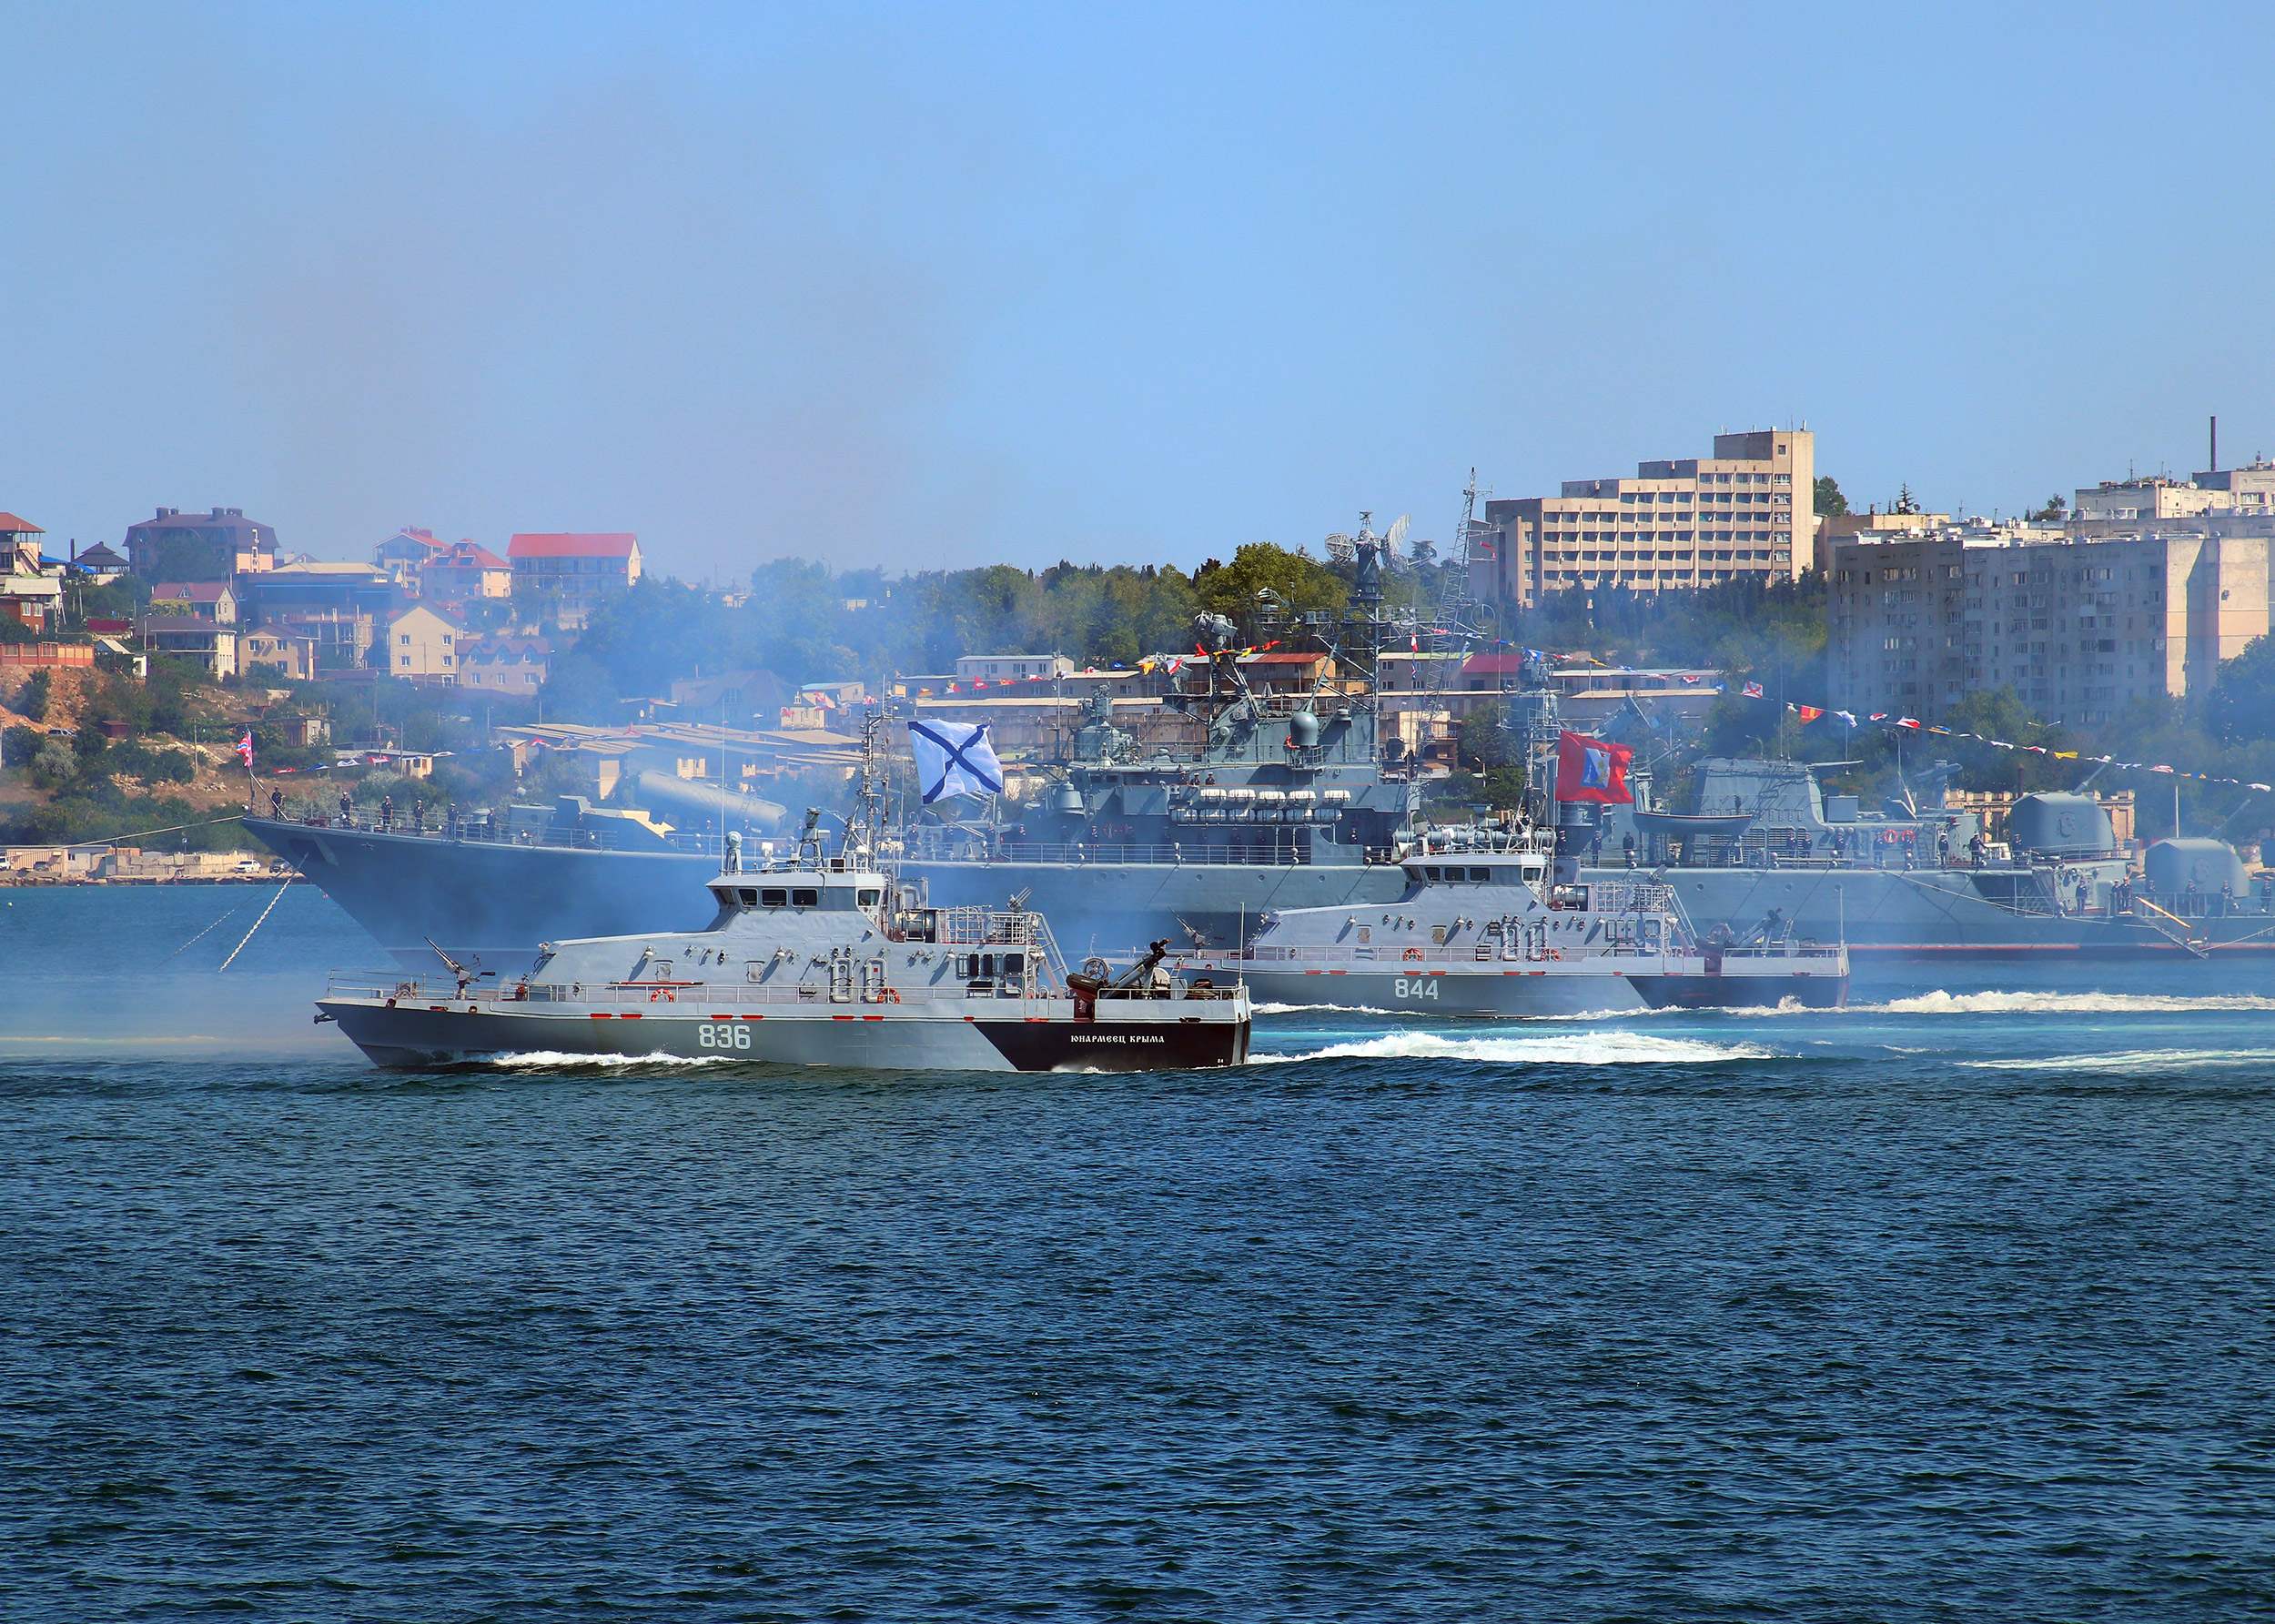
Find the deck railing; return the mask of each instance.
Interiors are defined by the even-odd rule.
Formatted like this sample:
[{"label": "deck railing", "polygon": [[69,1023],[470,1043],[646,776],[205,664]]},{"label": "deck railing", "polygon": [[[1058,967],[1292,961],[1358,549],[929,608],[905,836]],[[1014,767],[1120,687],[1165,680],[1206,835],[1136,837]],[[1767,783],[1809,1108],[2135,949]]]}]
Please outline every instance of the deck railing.
[{"label": "deck railing", "polygon": [[[1376,944],[1350,947],[1310,948],[1259,946],[1246,952],[1196,949],[1183,956],[1246,963],[1306,963],[1378,965],[1388,970],[1410,963],[1435,964],[1491,963],[1522,963],[1548,962],[1522,949],[1505,951],[1489,942],[1482,946]],[[1707,950],[1694,945],[1647,950],[1629,942],[1575,948],[1554,943],[1562,962],[1598,957],[1619,958],[1703,957]],[[1793,960],[1838,960],[1845,951],[1842,947],[1793,943],[1722,951],[1720,957],[1728,961]]]},{"label": "deck railing", "polygon": [[[454,979],[402,976],[382,971],[335,972],[328,980],[327,997],[388,1000],[405,1005],[466,1004],[500,1010],[546,1013],[562,1003],[626,1013],[684,1015],[791,1006],[880,1009],[890,1006],[958,1005],[1067,1002],[1068,994],[1061,988],[1032,999],[1018,996],[1016,987],[986,980],[933,984],[838,987],[834,994],[825,982],[774,986],[762,983],[630,982],[609,983],[477,983],[461,992]],[[1172,999],[1197,1002],[1233,997],[1232,988],[1192,988],[1172,982]],[[1101,989],[1097,996],[1105,1001],[1147,1000],[1147,992]]]}]

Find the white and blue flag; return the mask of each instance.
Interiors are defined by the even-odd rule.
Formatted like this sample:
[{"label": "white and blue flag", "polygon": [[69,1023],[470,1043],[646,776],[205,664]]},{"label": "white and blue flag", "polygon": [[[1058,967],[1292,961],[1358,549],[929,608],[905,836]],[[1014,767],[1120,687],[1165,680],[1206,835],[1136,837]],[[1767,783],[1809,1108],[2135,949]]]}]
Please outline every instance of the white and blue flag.
[{"label": "white and blue flag", "polygon": [[988,726],[935,721],[911,721],[910,738],[925,804],[947,796],[1001,794],[1005,774],[993,749]]}]

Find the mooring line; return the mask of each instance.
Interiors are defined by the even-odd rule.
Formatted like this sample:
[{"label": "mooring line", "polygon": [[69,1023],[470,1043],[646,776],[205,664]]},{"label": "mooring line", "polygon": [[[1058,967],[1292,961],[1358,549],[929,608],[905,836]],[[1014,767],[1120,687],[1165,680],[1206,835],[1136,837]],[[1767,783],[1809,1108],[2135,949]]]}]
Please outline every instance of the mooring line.
[{"label": "mooring line", "polygon": [[246,935],[218,968],[217,973],[226,971],[254,936],[298,874],[289,874],[280,886]]}]

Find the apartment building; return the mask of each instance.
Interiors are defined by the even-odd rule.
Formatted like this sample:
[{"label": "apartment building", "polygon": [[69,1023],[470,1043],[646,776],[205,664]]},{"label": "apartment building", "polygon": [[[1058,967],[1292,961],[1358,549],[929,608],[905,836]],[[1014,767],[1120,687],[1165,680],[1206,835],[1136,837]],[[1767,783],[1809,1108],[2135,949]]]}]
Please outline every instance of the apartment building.
[{"label": "apartment building", "polygon": [[388,664],[391,674],[415,682],[454,685],[461,675],[457,658],[467,641],[464,625],[434,607],[421,603],[393,616],[387,623]]},{"label": "apartment building", "polygon": [[542,638],[493,635],[465,643],[458,651],[461,685],[498,694],[531,698],[548,678],[553,650],[551,641]]},{"label": "apartment building", "polygon": [[628,590],[642,576],[642,558],[636,535],[631,533],[516,533],[510,538],[508,554],[514,593],[554,604],[559,625],[572,629],[583,626],[592,608],[604,598]]},{"label": "apartment building", "polygon": [[1488,501],[1481,545],[1472,545],[1471,591],[1506,607],[1529,608],[1555,592],[1618,587],[1640,592],[1689,589],[1733,580],[1791,579],[1809,569],[1814,522],[1814,441],[1808,430],[1754,430],[1714,437],[1712,458],[1640,462],[1637,477],[1564,481],[1559,496]]},{"label": "apartment building", "polygon": [[242,509],[214,507],[207,514],[170,508],[157,508],[154,519],[129,526],[126,535],[126,550],[133,570],[148,578],[209,580],[273,570],[277,564],[278,540],[272,528],[247,519]]},{"label": "apartment building", "polygon": [[1929,536],[1838,541],[1830,546],[1827,662],[1832,704],[1861,712],[1888,711],[1935,723],[1967,693],[2012,684],[2024,702],[2048,719],[2090,726],[2110,722],[2131,698],[2188,694],[2213,681],[2218,665],[2270,629],[2270,540],[2264,537],[2153,536],[2084,541],[2021,540],[1987,526],[1950,528]]}]

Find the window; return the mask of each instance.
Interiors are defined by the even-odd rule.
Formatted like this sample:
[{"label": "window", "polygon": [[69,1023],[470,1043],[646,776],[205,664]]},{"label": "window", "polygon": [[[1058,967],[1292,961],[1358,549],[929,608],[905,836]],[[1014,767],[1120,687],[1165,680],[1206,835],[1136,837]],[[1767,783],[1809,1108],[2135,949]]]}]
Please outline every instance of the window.
[{"label": "window", "polygon": [[410,646],[411,642],[411,638],[410,634],[404,633],[399,635],[399,641],[402,646]]},{"label": "window", "polygon": [[882,889],[868,888],[860,890],[857,893],[857,903],[864,908],[877,906],[882,901]]},{"label": "window", "polygon": [[753,888],[741,888],[738,893],[741,903],[746,906],[757,906],[759,902],[758,892]]},{"label": "window", "polygon": [[402,654],[399,658],[399,665],[402,667],[408,667],[412,663],[410,656]]},{"label": "window", "polygon": [[1473,867],[1469,870],[1470,880],[1474,883],[1488,883],[1491,878],[1491,870],[1487,868]]},{"label": "window", "polygon": [[772,908],[778,908],[787,904],[787,892],[781,888],[764,888],[760,894],[761,905]]},{"label": "window", "polygon": [[791,893],[791,905],[794,907],[815,907],[819,905],[819,893],[816,888],[794,888]]}]

